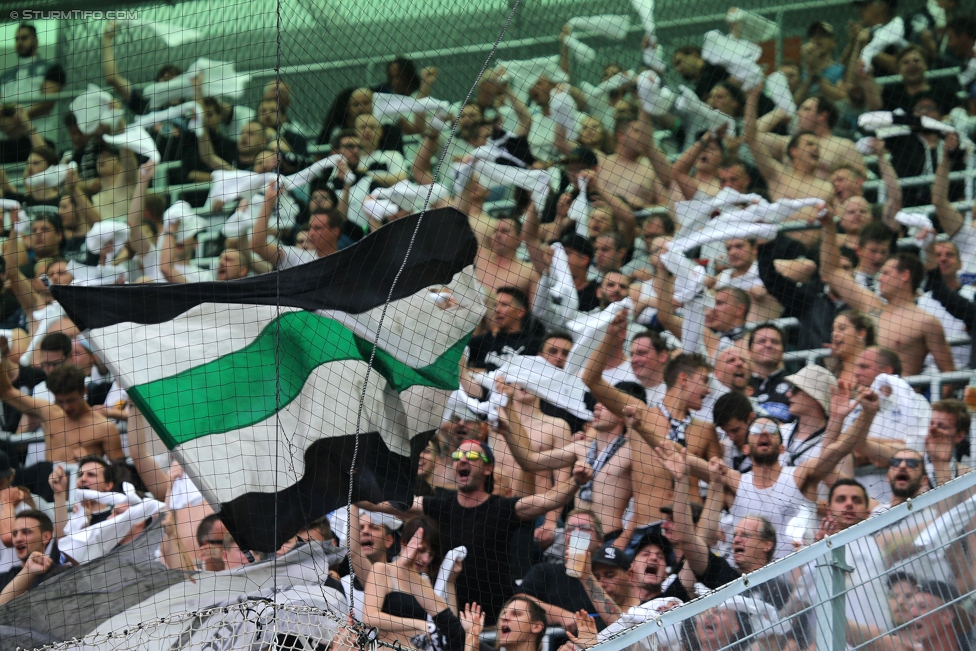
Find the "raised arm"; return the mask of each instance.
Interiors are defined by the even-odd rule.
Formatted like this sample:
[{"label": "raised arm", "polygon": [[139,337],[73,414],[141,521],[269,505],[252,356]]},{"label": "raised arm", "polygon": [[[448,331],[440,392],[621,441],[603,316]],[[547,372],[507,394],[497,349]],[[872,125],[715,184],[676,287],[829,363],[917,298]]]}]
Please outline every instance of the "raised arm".
[{"label": "raised arm", "polygon": [[[411,172],[414,182],[423,185],[429,184],[434,182],[434,175],[432,171],[432,161],[438,153],[439,147],[440,133],[435,129],[428,125],[427,129],[420,147],[415,157]],[[449,165],[452,162],[445,160],[444,163]]]},{"label": "raised arm", "polygon": [[[710,551],[705,541],[696,532],[690,506],[691,488],[686,461],[687,454],[685,448],[677,445],[669,450],[659,447],[654,450],[662,465],[672,474],[675,483],[673,511],[674,521],[673,544],[684,551],[685,558],[689,563],[693,572],[698,576],[705,575],[708,566]],[[709,497],[714,489],[709,487]]]},{"label": "raised arm", "polygon": [[184,275],[177,271],[173,262],[173,249],[176,244],[177,233],[179,226],[179,222],[170,222],[165,228],[159,240],[159,268],[166,281],[172,283],[186,283],[187,281]]},{"label": "raised arm", "polygon": [[155,164],[150,160],[144,163],[139,169],[138,178],[129,207],[128,215],[129,243],[137,255],[144,256],[151,250],[153,243],[143,224],[144,216],[145,197],[148,186],[154,174]]},{"label": "raised arm", "polygon": [[117,25],[116,21],[110,21],[107,25],[103,35],[102,48],[102,56],[103,72],[106,83],[113,88],[126,104],[130,103],[132,92],[132,86],[130,81],[119,73],[114,48],[114,39],[117,33]]},{"label": "raised arm", "polygon": [[872,143],[872,148],[877,158],[877,162],[886,193],[886,200],[882,214],[882,220],[884,224],[897,233],[902,229],[895,219],[895,215],[903,208],[903,196],[898,176],[888,157],[884,141],[876,138]]},{"label": "raised arm", "polygon": [[853,274],[842,269],[840,261],[841,257],[839,246],[837,242],[837,232],[836,225],[832,216],[828,214],[821,219],[823,230],[823,236],[820,254],[821,277],[840,298],[851,307],[867,313],[878,314],[882,308],[882,304],[878,296],[855,282]]},{"label": "raised arm", "polygon": [[[502,433],[517,463],[523,470],[531,472],[540,472],[572,467],[580,458],[575,442],[560,448],[553,448],[539,452],[532,449],[531,442],[520,422],[518,415],[514,410],[502,408],[498,410],[499,422],[498,430]],[[513,385],[506,384],[502,386],[502,391],[510,400],[514,389]]]},{"label": "raised arm", "polygon": [[937,367],[942,372],[955,371],[955,365],[951,349],[946,340],[944,330],[940,322],[936,317],[929,315],[923,325],[923,334],[928,351],[932,354]]},{"label": "raised arm", "polygon": [[757,128],[758,114],[758,99],[762,89],[761,83],[748,93],[745,111],[745,133],[744,140],[752,153],[757,166],[760,172],[769,184],[773,184],[779,181],[782,173],[782,166],[763,145],[759,137]]},{"label": "raised arm", "polygon": [[[0,372],[0,401],[18,411],[22,413],[38,417],[46,424],[51,418],[64,416],[62,410],[49,402],[24,395],[16,388],[12,386],[9,376],[6,372]],[[8,343],[5,338],[0,338],[0,353],[5,361],[9,353]]]},{"label": "raised arm", "polygon": [[540,220],[534,201],[531,201],[527,210],[521,233],[522,240],[525,244],[533,267],[540,276],[548,273],[552,258],[548,243],[543,241],[539,236],[540,226]]},{"label": "raised arm", "polygon": [[946,136],[944,143],[943,154],[936,171],[935,177],[932,187],[932,202],[935,207],[936,215],[943,230],[949,237],[954,237],[963,226],[964,218],[962,214],[954,208],[949,199],[949,179],[952,163],[952,155],[959,146],[959,140],[958,135],[953,133]]},{"label": "raised arm", "polygon": [[393,568],[384,563],[378,563],[373,567],[365,584],[364,593],[363,620],[367,625],[377,627],[383,632],[400,633],[410,635],[427,633],[426,620],[400,617],[387,614],[382,611],[382,605],[386,595],[393,591],[389,579],[388,574]]},{"label": "raised arm", "polygon": [[831,388],[831,412],[825,435],[825,445],[821,454],[816,458],[808,460],[799,466],[795,475],[797,487],[811,500],[816,501],[818,483],[828,476],[846,455],[850,454],[856,446],[864,440],[880,404],[878,395],[870,389],[862,390],[857,399],[863,409],[855,421],[848,429],[843,430],[843,421],[851,410],[851,397],[850,388],[845,381],[840,381],[836,389]]},{"label": "raised arm", "polygon": [[132,443],[133,451],[132,459],[139,477],[148,490],[160,501],[166,502],[171,486],[170,476],[156,463],[153,451],[152,440],[153,433],[150,424],[133,403],[128,421],[129,438]]},{"label": "raised arm", "polygon": [[626,334],[626,330],[628,310],[624,309],[615,316],[609,325],[603,338],[591,354],[580,376],[581,380],[585,383],[596,401],[609,409],[618,416],[623,416],[625,409],[629,407],[636,409],[647,408],[645,403],[610,385],[602,376],[611,352],[615,346],[621,346]]},{"label": "raised arm", "polygon": [[518,125],[515,130],[515,136],[527,137],[531,129],[532,123],[532,116],[524,102],[519,99],[516,93],[509,87],[507,90],[507,96],[510,102],[511,106],[517,117]]},{"label": "raised arm", "polygon": [[276,267],[281,258],[282,253],[279,247],[268,241],[268,231],[269,219],[277,201],[279,189],[277,181],[272,181],[266,188],[264,200],[252,230],[251,241],[251,248],[253,252],[272,265]]},{"label": "raised arm", "polygon": [[551,510],[563,507],[570,501],[580,487],[592,479],[593,475],[592,468],[584,463],[577,462],[573,470],[572,478],[562,482],[544,493],[521,498],[515,505],[515,513],[520,520],[530,520]]}]

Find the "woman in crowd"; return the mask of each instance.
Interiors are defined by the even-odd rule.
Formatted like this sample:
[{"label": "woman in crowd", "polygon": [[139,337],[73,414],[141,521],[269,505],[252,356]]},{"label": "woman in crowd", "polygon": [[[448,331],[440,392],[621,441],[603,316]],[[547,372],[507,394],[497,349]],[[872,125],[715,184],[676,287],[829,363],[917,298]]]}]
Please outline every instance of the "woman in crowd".
[{"label": "woman in crowd", "polygon": [[[460,563],[456,563],[443,598],[438,595],[427,577],[438,565],[437,531],[436,524],[425,516],[416,516],[404,525],[402,540],[406,541],[400,555],[393,562],[373,564],[366,583],[363,613],[365,624],[378,628],[381,641],[395,644],[407,636],[415,648],[424,649],[438,648],[430,636],[434,635],[438,642],[448,642],[442,649],[461,650],[464,644],[464,633],[460,620],[455,613],[454,582]],[[436,630],[434,634],[429,633],[428,621],[432,621]]]},{"label": "woman in crowd", "polygon": [[857,310],[846,310],[838,315],[833,322],[832,337],[829,346],[831,353],[824,361],[825,365],[839,380],[848,382],[851,386],[855,386],[854,366],[857,359],[866,348],[875,344],[876,333],[873,321],[865,314]]}]

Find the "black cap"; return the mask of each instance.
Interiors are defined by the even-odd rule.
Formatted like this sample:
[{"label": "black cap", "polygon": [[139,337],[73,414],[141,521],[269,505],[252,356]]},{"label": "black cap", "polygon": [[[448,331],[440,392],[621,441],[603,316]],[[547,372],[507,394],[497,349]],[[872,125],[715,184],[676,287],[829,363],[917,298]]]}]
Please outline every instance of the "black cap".
[{"label": "black cap", "polygon": [[563,237],[561,241],[564,248],[568,250],[572,250],[592,260],[595,254],[595,251],[592,242],[587,238],[575,232],[571,232]]},{"label": "black cap", "polygon": [[645,547],[649,545],[655,545],[661,549],[669,564],[673,564],[673,560],[675,556],[672,543],[665,538],[661,531],[659,526],[654,526],[649,529],[639,540],[633,552],[635,556]]},{"label": "black cap", "polygon": [[8,455],[4,452],[0,450],[0,479],[11,477],[15,473],[10,463]]},{"label": "black cap", "polygon": [[629,569],[630,560],[626,552],[615,548],[612,543],[604,543],[592,556],[592,564],[597,564],[610,566],[625,570]]},{"label": "black cap", "polygon": [[585,169],[597,167],[599,163],[599,159],[596,153],[592,150],[583,146],[578,146],[571,151],[563,160],[563,164],[581,164]]}]

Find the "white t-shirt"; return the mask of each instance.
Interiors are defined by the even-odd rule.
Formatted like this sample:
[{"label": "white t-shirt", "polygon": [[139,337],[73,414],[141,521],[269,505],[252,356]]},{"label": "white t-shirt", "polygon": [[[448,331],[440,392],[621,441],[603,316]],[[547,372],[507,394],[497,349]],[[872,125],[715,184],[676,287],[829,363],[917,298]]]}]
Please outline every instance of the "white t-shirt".
[{"label": "white t-shirt", "polygon": [[815,511],[817,506],[809,501],[797,487],[794,476],[797,468],[789,467],[782,467],[779,476],[774,484],[768,488],[762,489],[757,488],[754,483],[755,476],[753,472],[742,474],[735,499],[729,510],[736,524],[744,517],[753,514],[765,516],[777,530],[777,547],[774,559],[782,558],[793,552],[792,545],[786,533],[787,526],[803,505]]},{"label": "white t-shirt", "polygon": [[624,381],[638,383],[638,379],[634,373],[629,360],[613,368],[608,368],[603,371],[602,378],[612,386]]},{"label": "white t-shirt", "polygon": [[754,261],[746,272],[740,276],[733,276],[734,269],[729,268],[725,269],[718,275],[716,285],[716,290],[726,287],[734,287],[748,292],[752,287],[759,286],[764,286],[758,272],[758,263]]},{"label": "white t-shirt", "polygon": [[317,251],[304,249],[294,246],[281,246],[279,248],[281,255],[278,265],[278,269],[282,270],[298,266],[315,261],[320,258]]}]

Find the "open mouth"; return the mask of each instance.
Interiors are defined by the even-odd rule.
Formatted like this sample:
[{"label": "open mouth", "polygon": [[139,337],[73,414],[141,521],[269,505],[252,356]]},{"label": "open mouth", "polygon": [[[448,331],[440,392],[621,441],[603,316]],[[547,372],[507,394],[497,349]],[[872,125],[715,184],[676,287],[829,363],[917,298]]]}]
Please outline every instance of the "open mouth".
[{"label": "open mouth", "polygon": [[506,624],[502,624],[499,628],[499,632],[504,636],[506,636],[511,633],[511,628],[510,626]]},{"label": "open mouth", "polygon": [[456,471],[458,478],[468,478],[471,473],[471,469],[467,467],[459,468]]},{"label": "open mouth", "polygon": [[745,550],[745,549],[744,545],[739,544],[741,545],[733,545],[732,550],[733,554],[735,555],[739,555],[744,554]]}]

